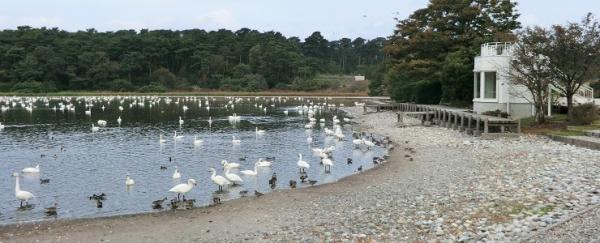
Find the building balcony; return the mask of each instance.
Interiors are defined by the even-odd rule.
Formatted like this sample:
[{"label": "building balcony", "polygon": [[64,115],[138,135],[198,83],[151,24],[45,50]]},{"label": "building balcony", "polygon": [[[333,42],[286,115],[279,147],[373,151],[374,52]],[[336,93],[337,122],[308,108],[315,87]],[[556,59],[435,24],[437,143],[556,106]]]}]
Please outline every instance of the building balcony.
[{"label": "building balcony", "polygon": [[491,43],[486,43],[481,45],[481,51],[480,56],[511,56],[512,54],[512,48],[513,44],[509,42],[489,42]]}]

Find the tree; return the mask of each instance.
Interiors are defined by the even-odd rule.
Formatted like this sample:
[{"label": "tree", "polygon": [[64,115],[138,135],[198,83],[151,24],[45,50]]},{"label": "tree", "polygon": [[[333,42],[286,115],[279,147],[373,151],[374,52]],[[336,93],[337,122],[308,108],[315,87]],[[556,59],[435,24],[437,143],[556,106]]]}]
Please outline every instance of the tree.
[{"label": "tree", "polygon": [[544,29],[540,27],[532,27],[518,33],[518,40],[513,48],[513,58],[510,65],[510,70],[507,74],[512,83],[526,87],[530,95],[525,94],[521,94],[516,90],[511,90],[511,95],[518,95],[528,100],[534,105],[535,111],[535,121],[538,123],[545,123],[545,110],[549,97],[549,88],[551,84],[550,60],[544,54],[549,44],[549,33]]},{"label": "tree", "polygon": [[560,90],[567,100],[568,116],[570,120],[573,118],[573,97],[585,82],[597,77],[600,70],[600,26],[591,13],[588,13],[581,23],[570,23],[566,25],[553,25],[549,40],[549,45],[546,49],[545,55],[549,58],[550,62],[551,78],[554,82],[556,88]]},{"label": "tree", "polygon": [[[423,100],[432,103],[466,103],[472,99],[472,69],[474,58],[482,43],[493,41],[512,41],[512,31],[520,26],[515,8],[516,3],[508,0],[430,0],[429,5],[412,13],[407,19],[399,20],[394,34],[386,44],[385,49],[386,55],[390,57],[386,64],[390,66],[383,85],[390,87],[393,97],[398,100],[411,101]],[[425,86],[434,89],[427,92],[422,92]],[[423,95],[431,95],[431,97],[420,97]]]}]

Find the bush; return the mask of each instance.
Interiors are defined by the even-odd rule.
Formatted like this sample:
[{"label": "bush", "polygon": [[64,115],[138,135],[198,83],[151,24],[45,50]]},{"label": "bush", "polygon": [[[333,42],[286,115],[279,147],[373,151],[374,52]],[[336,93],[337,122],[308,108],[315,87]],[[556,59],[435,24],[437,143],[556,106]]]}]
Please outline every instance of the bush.
[{"label": "bush", "polygon": [[584,104],[573,107],[573,119],[569,122],[575,125],[588,125],[592,123],[597,119],[598,119],[598,109],[594,104],[590,103],[585,103],[587,104]]},{"label": "bush", "polygon": [[12,88],[14,84],[12,83],[10,83],[0,82],[0,92],[7,92],[11,91]]},{"label": "bush", "polygon": [[508,118],[509,114],[500,110],[496,109],[498,110],[488,111],[486,111],[481,114],[483,115],[492,116],[497,117]]},{"label": "bush", "polygon": [[138,89],[138,92],[147,93],[162,93],[167,91],[166,87],[165,87],[160,84],[153,83],[142,87]]},{"label": "bush", "polygon": [[114,91],[118,91],[122,92],[129,91],[133,90],[133,86],[132,83],[127,80],[123,79],[114,79],[110,84],[110,89]]},{"label": "bush", "polygon": [[248,74],[250,75],[245,75],[243,78],[243,82],[245,85],[245,90],[248,91],[253,92],[258,91],[265,90],[269,87],[265,79],[262,75],[258,74]]},{"label": "bush", "polygon": [[39,93],[46,92],[46,89],[43,83],[36,81],[23,81],[25,82],[20,82],[14,85],[11,89],[11,91],[15,92],[24,93]]}]

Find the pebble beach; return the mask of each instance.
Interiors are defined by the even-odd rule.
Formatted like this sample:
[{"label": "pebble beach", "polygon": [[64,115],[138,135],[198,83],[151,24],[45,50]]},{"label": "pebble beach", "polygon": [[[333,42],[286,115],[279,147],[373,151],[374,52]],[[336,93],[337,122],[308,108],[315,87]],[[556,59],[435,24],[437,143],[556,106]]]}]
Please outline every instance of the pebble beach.
[{"label": "pebble beach", "polygon": [[[452,242],[585,242],[598,241],[600,193],[600,152],[556,142],[544,137],[527,135],[489,139],[471,136],[445,128],[420,126],[417,121],[405,120],[405,126],[398,127],[395,113],[389,112],[362,114],[362,108],[343,108],[354,118],[356,129],[390,137],[395,143],[395,149],[389,152],[390,157],[387,162],[373,169],[344,178],[337,182],[313,187],[278,191],[259,197],[249,197],[225,202],[219,206],[174,212],[166,212],[96,219],[53,221],[0,227],[0,242],[54,242],[58,241],[103,242],[192,242],[258,242],[265,241],[288,242],[404,242],[427,241]],[[344,166],[343,160],[333,166]]]}]

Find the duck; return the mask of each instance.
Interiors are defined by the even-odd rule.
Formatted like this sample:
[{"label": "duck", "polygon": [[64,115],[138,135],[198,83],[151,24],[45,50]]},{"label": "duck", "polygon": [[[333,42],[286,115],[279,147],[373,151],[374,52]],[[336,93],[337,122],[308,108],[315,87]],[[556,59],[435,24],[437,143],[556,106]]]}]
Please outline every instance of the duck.
[{"label": "duck", "polygon": [[22,170],[23,173],[40,173],[40,169],[39,165],[39,164],[35,166],[37,167],[27,167]]},{"label": "duck", "polygon": [[167,197],[165,197],[162,199],[153,201],[152,204],[152,208],[155,209],[161,209],[163,208],[162,205],[167,199]]},{"label": "duck", "polygon": [[55,202],[53,206],[51,207],[49,207],[45,208],[45,214],[48,216],[56,216],[57,214],[57,210],[59,209],[58,205],[59,204]]},{"label": "duck", "polygon": [[93,123],[92,126],[91,131],[94,132],[98,132],[99,131],[99,127],[95,127]]},{"label": "duck", "polygon": [[23,203],[24,201],[27,207],[28,205],[28,201],[33,198],[36,197],[31,192],[22,190],[20,188],[19,177],[18,173],[15,177],[16,178],[15,189],[15,195],[16,199],[20,200],[20,207],[23,208]]},{"label": "duck", "polygon": [[238,163],[230,163],[226,160],[222,160],[221,163],[223,166],[224,170],[228,169],[229,168],[239,168],[240,166],[240,164]]},{"label": "duck", "polygon": [[239,172],[242,174],[248,176],[256,176],[258,174],[257,169],[257,163],[255,163],[254,166],[254,170],[245,170]]},{"label": "duck", "polygon": [[236,145],[241,143],[241,140],[240,139],[236,139],[236,137],[234,136],[232,136],[232,142],[235,146]]},{"label": "duck", "polygon": [[172,176],[173,179],[177,179],[181,178],[181,174],[176,165],[175,170]]},{"label": "duck", "polygon": [[103,120],[98,120],[97,122],[98,126],[105,127],[107,125],[107,121]]},{"label": "duck", "polygon": [[234,173],[230,173],[230,169],[231,169],[230,167],[225,170],[225,178],[231,182],[232,182],[233,185],[237,185],[242,183],[243,181],[238,175]]},{"label": "duck", "polygon": [[261,158],[256,162],[256,165],[259,167],[269,167],[273,164],[272,163]]},{"label": "duck", "polygon": [[305,170],[311,167],[310,166],[308,162],[304,160],[301,153],[298,154],[299,160],[298,158],[297,164],[300,169],[300,173],[301,172],[307,171]]},{"label": "duck", "polygon": [[135,184],[134,180],[127,174],[126,176],[126,180],[125,182],[126,186],[131,186]]},{"label": "duck", "polygon": [[173,192],[177,193],[177,198],[179,201],[179,196],[182,195],[184,200],[185,200],[185,196],[184,194],[192,190],[194,186],[198,185],[194,179],[188,179],[187,183],[182,183],[175,186],[170,189],[169,192]]},{"label": "duck", "polygon": [[213,168],[209,168],[209,172],[211,172],[212,173],[211,178],[214,184],[218,185],[219,189],[218,191],[221,192],[223,191],[223,186],[229,185],[232,183],[224,177],[219,175],[216,175],[216,170]]},{"label": "duck", "polygon": [[258,127],[255,127],[255,131],[256,135],[264,135],[266,131],[264,130],[259,130]]},{"label": "duck", "polygon": [[194,136],[194,145],[197,146],[202,144],[203,142],[203,140],[202,139],[198,139],[197,136]]}]

